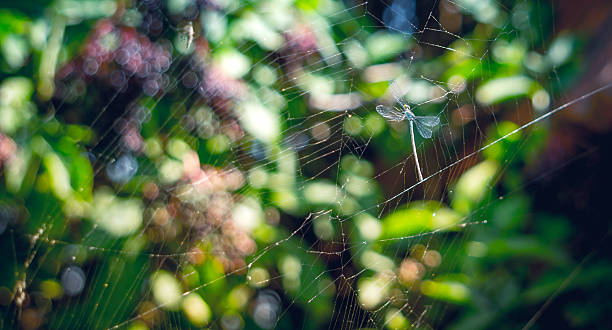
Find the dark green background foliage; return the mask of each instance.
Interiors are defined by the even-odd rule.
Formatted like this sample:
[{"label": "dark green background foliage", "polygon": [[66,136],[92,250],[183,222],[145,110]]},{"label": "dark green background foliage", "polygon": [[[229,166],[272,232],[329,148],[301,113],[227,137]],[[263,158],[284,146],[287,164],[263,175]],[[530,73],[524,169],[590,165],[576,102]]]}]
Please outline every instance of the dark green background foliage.
[{"label": "dark green background foliage", "polygon": [[[519,1],[415,1],[345,3],[328,0],[263,1],[147,0],[59,0],[4,3],[0,12],[0,318],[1,328],[290,328],[451,328],[455,329],[516,328],[607,328],[612,316],[608,193],[610,174],[604,169],[609,156],[609,90],[579,98],[610,81],[605,25],[609,4],[596,2],[588,11],[575,2]],[[389,90],[401,85],[416,115],[439,115],[441,122],[432,139],[416,138],[425,181],[417,182],[407,122],[389,123],[375,112],[376,104],[390,104]],[[573,105],[540,122],[518,128],[570,101]],[[389,15],[415,24],[385,26]]]}]

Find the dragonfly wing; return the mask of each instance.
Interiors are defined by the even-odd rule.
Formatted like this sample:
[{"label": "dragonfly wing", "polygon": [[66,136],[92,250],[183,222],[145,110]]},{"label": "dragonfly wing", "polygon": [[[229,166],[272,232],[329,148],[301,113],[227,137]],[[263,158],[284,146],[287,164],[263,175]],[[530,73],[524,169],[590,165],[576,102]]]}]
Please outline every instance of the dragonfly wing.
[{"label": "dragonfly wing", "polygon": [[403,96],[399,88],[395,82],[396,81],[389,81],[389,89],[396,102],[400,104],[403,108],[407,106],[406,102],[403,98]]},{"label": "dragonfly wing", "polygon": [[424,138],[431,138],[433,134],[432,129],[431,127],[425,125],[419,121],[418,120],[414,120],[414,123],[420,135]]},{"label": "dragonfly wing", "polygon": [[376,111],[382,116],[387,119],[391,121],[400,121],[405,119],[405,114],[393,108],[387,106],[381,105],[376,106]]},{"label": "dragonfly wing", "polygon": [[419,122],[421,124],[428,127],[434,127],[440,124],[440,120],[439,117],[435,116],[415,116],[415,120]]}]

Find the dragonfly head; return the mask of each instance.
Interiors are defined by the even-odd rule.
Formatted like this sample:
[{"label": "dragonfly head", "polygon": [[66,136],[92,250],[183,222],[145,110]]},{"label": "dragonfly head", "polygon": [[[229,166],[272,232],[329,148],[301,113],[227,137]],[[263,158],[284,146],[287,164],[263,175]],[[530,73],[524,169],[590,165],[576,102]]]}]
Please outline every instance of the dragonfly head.
[{"label": "dragonfly head", "polygon": [[402,104],[402,107],[404,111],[405,115],[406,118],[410,118],[414,117],[414,115],[412,111],[411,112],[411,107],[407,104]]}]

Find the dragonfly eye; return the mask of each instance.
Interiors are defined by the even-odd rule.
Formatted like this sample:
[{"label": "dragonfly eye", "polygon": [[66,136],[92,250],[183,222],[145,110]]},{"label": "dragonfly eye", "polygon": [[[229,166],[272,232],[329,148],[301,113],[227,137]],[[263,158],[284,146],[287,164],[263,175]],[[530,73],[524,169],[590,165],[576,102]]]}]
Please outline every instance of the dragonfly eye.
[{"label": "dragonfly eye", "polygon": [[404,109],[409,110],[410,108],[410,106],[406,104],[403,105]]}]

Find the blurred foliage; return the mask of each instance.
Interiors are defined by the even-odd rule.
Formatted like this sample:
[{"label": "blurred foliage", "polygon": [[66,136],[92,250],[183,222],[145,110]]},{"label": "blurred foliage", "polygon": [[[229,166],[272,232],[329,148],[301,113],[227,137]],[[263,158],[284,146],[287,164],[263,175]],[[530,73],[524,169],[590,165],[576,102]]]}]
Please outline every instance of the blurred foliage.
[{"label": "blurred foliage", "polygon": [[[362,5],[348,9],[341,3],[329,0],[207,1],[196,0],[23,1],[0,11],[0,221],[2,272],[0,276],[0,327],[106,328],[118,325],[135,329],[175,327],[253,328],[334,327],[350,320],[355,327],[521,328],[579,263],[565,245],[576,226],[561,214],[538,214],[524,188],[527,166],[534,165],[549,133],[544,125],[515,132],[519,124],[505,114],[531,106],[536,115],[550,109],[551,98],[563,92],[577,74],[579,40],[570,34],[552,35],[548,29],[552,11],[538,1],[457,1],[451,19],[464,20],[451,35],[460,34],[442,47],[427,47],[430,35],[413,35],[376,27]],[[436,101],[423,104],[419,111],[441,115],[444,123],[439,135],[478,134],[460,139],[450,137],[444,159],[455,161],[464,145],[487,146],[448,181],[441,196],[427,196],[427,200],[396,200],[385,203],[395,193],[377,174],[409,157],[410,139],[404,122],[391,127],[371,109],[386,95],[390,78],[412,84],[404,97],[415,105],[434,99],[444,89],[457,110]],[[573,326],[597,327],[610,302],[595,309],[569,307],[561,318]],[[330,148],[333,152],[317,156],[339,131],[356,141],[371,141],[367,153]],[[612,273],[612,266],[603,264],[584,272],[592,291]],[[340,98],[355,106],[334,110],[332,100]],[[579,290],[583,285],[576,280],[566,290]],[[425,150],[436,142],[418,141]],[[407,56],[421,54],[408,64]],[[342,115],[332,111],[355,109]]]}]

